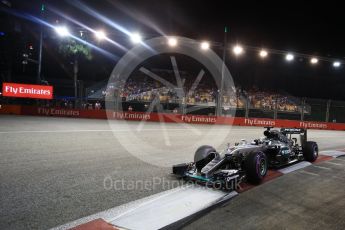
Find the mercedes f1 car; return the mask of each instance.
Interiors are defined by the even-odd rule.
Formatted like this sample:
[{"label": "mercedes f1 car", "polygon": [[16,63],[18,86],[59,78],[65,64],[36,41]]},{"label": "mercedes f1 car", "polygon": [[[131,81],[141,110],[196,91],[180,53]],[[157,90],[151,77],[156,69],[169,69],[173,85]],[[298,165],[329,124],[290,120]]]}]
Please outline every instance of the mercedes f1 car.
[{"label": "mercedes f1 car", "polygon": [[263,138],[256,139],[249,143],[244,140],[240,143],[236,143],[233,147],[229,143],[225,150],[221,152],[217,152],[213,147],[206,145],[199,147],[196,151],[194,157],[194,162],[175,165],[173,167],[173,174],[183,178],[214,185],[220,186],[223,188],[233,187],[234,181],[248,181],[249,183],[256,184],[260,183],[266,175],[268,168],[279,168],[300,161],[305,160],[311,162],[315,161],[318,156],[318,146],[316,142],[311,141],[307,141],[307,129],[284,128],[277,130],[272,127],[266,127]]}]

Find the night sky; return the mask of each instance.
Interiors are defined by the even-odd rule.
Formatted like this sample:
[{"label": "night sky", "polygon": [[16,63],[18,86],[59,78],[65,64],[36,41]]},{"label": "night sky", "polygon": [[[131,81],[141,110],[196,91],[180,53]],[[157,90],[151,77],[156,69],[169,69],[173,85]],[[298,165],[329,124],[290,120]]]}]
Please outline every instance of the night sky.
[{"label": "night sky", "polygon": [[[102,28],[127,48],[131,47],[122,33],[83,11],[81,6],[84,4],[108,19],[117,23],[130,31],[139,31],[147,37],[157,36],[161,33],[188,37],[199,40],[208,40],[222,43],[224,34],[224,26],[228,26],[229,30],[228,37],[229,44],[239,43],[245,45],[275,49],[333,58],[344,59],[345,49],[345,22],[340,2],[327,1],[322,3],[310,2],[304,4],[290,1],[278,1],[274,4],[261,1],[240,1],[225,1],[165,0],[117,1],[113,0],[99,1],[50,1],[46,0],[46,20],[51,23],[58,21],[73,27],[73,23],[51,11],[50,8],[67,15],[93,28]],[[272,55],[265,61],[259,60],[256,53],[247,51],[242,57],[236,59],[229,51],[227,55],[227,65],[235,80],[236,84],[247,87],[256,85],[264,88],[281,90],[296,96],[339,99],[345,100],[345,68],[334,69],[330,63],[321,61],[317,66],[313,67],[309,64],[309,60],[297,59],[292,63],[286,63],[283,56]],[[81,71],[80,79],[94,82],[107,78],[116,62],[107,58],[100,54],[94,52],[94,61],[98,65],[88,65]],[[47,79],[61,76],[66,77],[71,67],[68,62],[53,52],[44,53],[44,75]],[[38,17],[41,1],[11,1],[13,8]],[[100,44],[104,49],[121,57],[124,52],[108,44]],[[45,47],[54,46],[54,41],[47,41]],[[31,40],[37,43],[37,37],[33,34]]]}]

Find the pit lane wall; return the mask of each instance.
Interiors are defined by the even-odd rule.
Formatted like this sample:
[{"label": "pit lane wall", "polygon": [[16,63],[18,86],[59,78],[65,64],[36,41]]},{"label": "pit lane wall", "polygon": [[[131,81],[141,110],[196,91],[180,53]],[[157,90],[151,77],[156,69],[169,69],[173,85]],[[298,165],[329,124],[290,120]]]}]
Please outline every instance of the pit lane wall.
[{"label": "pit lane wall", "polygon": [[75,109],[51,108],[28,106],[7,105],[3,105],[0,110],[0,114],[9,114],[24,115],[43,116],[66,117],[101,119],[114,119],[119,120],[140,121],[144,120],[154,122],[184,123],[199,124],[218,124],[225,125],[248,126],[260,126],[262,127],[267,126],[280,127],[303,128],[314,129],[337,130],[345,130],[345,123],[330,123],[324,122],[304,121],[275,119],[257,118],[229,117],[206,116],[200,115],[163,114],[138,112],[117,112],[102,110],[83,110]]}]

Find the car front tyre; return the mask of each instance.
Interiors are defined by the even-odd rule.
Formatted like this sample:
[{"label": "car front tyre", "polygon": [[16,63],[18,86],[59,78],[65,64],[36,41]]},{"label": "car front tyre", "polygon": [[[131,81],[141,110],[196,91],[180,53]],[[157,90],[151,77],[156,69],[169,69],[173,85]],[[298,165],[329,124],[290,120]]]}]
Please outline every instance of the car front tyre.
[{"label": "car front tyre", "polygon": [[247,156],[244,163],[246,172],[247,181],[253,184],[259,184],[263,179],[267,173],[268,165],[268,163],[266,155],[262,152],[252,152],[247,155]]},{"label": "car front tyre", "polygon": [[205,166],[213,159],[217,156],[217,152],[216,151],[212,146],[204,145],[202,146],[200,146],[196,151],[194,157],[194,161],[196,165],[198,171],[199,173],[204,166]]}]

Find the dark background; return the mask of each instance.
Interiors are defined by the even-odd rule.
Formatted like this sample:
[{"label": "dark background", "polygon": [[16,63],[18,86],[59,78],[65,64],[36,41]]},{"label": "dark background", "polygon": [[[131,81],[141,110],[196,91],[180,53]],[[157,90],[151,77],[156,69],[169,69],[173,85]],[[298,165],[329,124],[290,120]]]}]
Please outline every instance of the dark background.
[{"label": "dark background", "polygon": [[[49,9],[55,9],[94,29],[103,28],[111,38],[128,48],[133,47],[126,36],[121,32],[83,11],[83,7],[87,6],[108,19],[120,25],[130,31],[139,31],[146,39],[163,34],[184,36],[199,40],[208,40],[216,42],[223,42],[224,32],[224,26],[229,27],[228,38],[228,45],[238,43],[250,46],[261,47],[308,54],[343,60],[345,51],[344,47],[345,35],[343,30],[345,22],[343,15],[341,3],[329,1],[321,3],[311,2],[303,4],[299,2],[281,2],[273,3],[261,1],[241,1],[241,5],[234,1],[196,1],[192,0],[184,1],[175,0],[118,1],[113,0],[97,1],[59,1],[45,0],[45,20],[53,25],[57,21],[73,28],[77,26]],[[237,58],[229,51],[227,55],[227,65],[237,85],[247,88],[255,86],[267,90],[274,90],[283,91],[295,96],[331,99],[345,100],[345,69],[341,67],[337,69],[332,67],[332,63],[320,61],[317,66],[311,66],[308,59],[296,57],[293,63],[287,63],[282,55],[270,55],[266,61],[260,60],[255,52],[249,50],[242,56]],[[33,45],[32,58],[37,60],[39,26],[35,22],[1,11],[0,22],[0,30],[6,34],[0,36],[1,56],[1,80],[6,81],[10,75],[13,82],[30,82],[35,81],[37,66],[29,62],[23,71],[22,58],[22,53],[28,51],[28,46]],[[58,46],[59,40],[50,28],[45,28],[42,76],[57,88],[57,95],[73,96],[72,79],[72,62],[58,53]],[[93,50],[93,61],[81,60],[79,77],[87,86],[109,77],[111,71],[116,64],[116,60],[110,59],[97,51]],[[39,17],[41,1],[2,1],[1,7],[23,16],[25,13]],[[93,43],[119,57],[123,56],[123,51],[106,42],[98,43]],[[221,57],[221,49],[215,47],[214,49]],[[11,2],[11,7],[6,6],[5,2]]]}]

